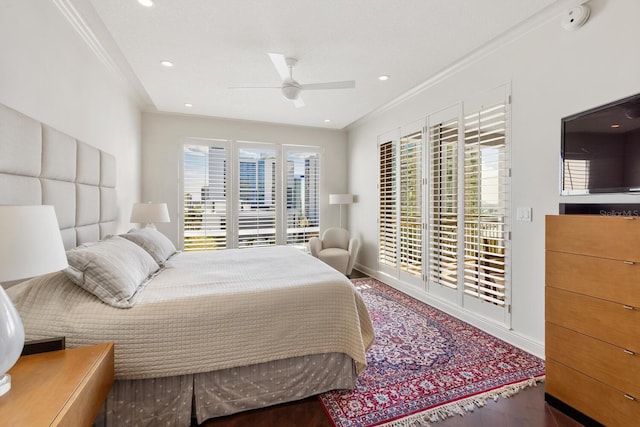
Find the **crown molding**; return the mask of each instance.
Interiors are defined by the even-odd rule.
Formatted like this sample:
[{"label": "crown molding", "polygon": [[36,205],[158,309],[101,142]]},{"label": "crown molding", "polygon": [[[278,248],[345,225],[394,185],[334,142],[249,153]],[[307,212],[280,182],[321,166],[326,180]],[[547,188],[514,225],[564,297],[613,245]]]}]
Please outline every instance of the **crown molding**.
[{"label": "crown molding", "polygon": [[[54,4],[86,44],[108,71],[136,97],[140,108],[154,109],[155,107],[149,96],[133,72],[107,31],[91,6],[85,4],[81,4],[82,12],[75,6],[73,0],[53,0]],[[94,26],[101,25],[100,38],[88,23],[87,18],[92,21]],[[105,40],[107,45],[105,48]]]},{"label": "crown molding", "polygon": [[357,127],[379,116],[412,98],[450,78],[457,73],[467,68],[530,32],[554,19],[558,18],[567,10],[577,5],[586,4],[590,0],[559,0],[522,22],[502,33],[482,46],[428,78],[423,82],[401,95],[346,126],[346,130]]}]

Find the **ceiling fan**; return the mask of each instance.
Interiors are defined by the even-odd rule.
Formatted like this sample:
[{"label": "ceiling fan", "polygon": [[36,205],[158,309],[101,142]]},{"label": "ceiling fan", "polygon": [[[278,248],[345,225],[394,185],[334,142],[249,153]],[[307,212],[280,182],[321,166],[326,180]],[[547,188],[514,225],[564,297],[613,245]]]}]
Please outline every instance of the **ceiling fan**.
[{"label": "ceiling fan", "polygon": [[268,53],[269,56],[282,80],[282,85],[279,87],[233,87],[236,88],[250,89],[273,88],[280,88],[284,97],[292,101],[297,108],[302,107],[305,105],[301,97],[301,91],[306,90],[344,89],[355,88],[355,80],[345,81],[320,83],[302,84],[293,79],[293,70],[298,61],[293,58],[287,58],[283,55],[278,53]]}]

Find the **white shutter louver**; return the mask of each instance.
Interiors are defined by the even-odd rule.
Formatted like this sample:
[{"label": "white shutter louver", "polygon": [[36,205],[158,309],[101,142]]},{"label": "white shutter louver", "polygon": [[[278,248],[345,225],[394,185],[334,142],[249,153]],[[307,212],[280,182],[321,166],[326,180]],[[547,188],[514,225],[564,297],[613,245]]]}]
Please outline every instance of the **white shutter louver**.
[{"label": "white shutter louver", "polygon": [[457,289],[458,247],[458,183],[459,121],[457,116],[429,127],[430,152],[429,207],[428,255],[429,259],[429,283],[444,286],[451,289]]},{"label": "white shutter louver", "polygon": [[397,220],[396,179],[396,169],[395,165],[396,161],[395,145],[393,141],[388,141],[380,144],[379,149],[379,263],[395,268],[397,251],[396,252],[397,240],[396,234]]},{"label": "white shutter louver", "polygon": [[238,196],[237,200],[238,224],[238,248],[254,246],[270,246],[276,244],[277,161],[277,154],[275,149],[253,148],[239,148],[237,166],[238,174]]},{"label": "white shutter louver", "polygon": [[508,198],[508,154],[506,142],[507,116],[507,106],[503,101],[470,114],[465,114],[464,131],[464,197],[465,201],[464,214],[464,294],[500,306],[505,305],[505,260],[507,236],[506,229]]},{"label": "white shutter louver", "polygon": [[223,249],[227,247],[226,232],[227,204],[226,200],[227,188],[226,173],[228,152],[225,146],[189,144],[185,144],[183,150],[183,215],[184,251],[193,251]]},{"label": "white shutter louver", "polygon": [[320,203],[320,152],[296,151],[292,150],[287,152],[286,159],[286,180],[287,184],[286,205],[286,214],[287,244],[298,246],[306,250],[310,237],[319,237]]},{"label": "white shutter louver", "polygon": [[420,278],[422,274],[422,154],[422,132],[415,132],[401,138],[399,146],[400,164],[400,175],[399,179],[400,189],[400,269]]}]

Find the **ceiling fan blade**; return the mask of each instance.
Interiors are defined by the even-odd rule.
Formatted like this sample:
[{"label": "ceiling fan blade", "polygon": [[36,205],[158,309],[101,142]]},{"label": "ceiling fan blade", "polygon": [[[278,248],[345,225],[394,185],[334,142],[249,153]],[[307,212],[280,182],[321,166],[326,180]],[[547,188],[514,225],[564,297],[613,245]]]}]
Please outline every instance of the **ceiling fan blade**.
[{"label": "ceiling fan blade", "polygon": [[281,89],[281,86],[260,86],[256,87],[244,86],[234,86],[232,87],[228,87],[228,89]]},{"label": "ceiling fan blade", "polygon": [[352,81],[329,82],[325,83],[305,84],[301,84],[301,89],[306,90],[313,90],[336,89],[344,89],[355,88],[355,81],[351,80]]},{"label": "ceiling fan blade", "polygon": [[286,62],[284,55],[276,53],[268,53],[268,54],[272,61],[279,75],[283,81],[290,78],[289,68]]},{"label": "ceiling fan blade", "polygon": [[298,99],[293,100],[293,102],[296,108],[300,108],[304,106],[305,104],[301,97],[296,98]]}]

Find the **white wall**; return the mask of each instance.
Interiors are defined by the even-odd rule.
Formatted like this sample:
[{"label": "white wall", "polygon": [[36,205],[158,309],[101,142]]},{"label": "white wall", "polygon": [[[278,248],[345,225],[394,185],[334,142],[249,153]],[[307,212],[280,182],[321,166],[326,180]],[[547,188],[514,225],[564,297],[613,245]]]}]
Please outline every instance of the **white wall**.
[{"label": "white wall", "polygon": [[166,224],[156,224],[157,228],[168,236],[177,246],[179,242],[180,228],[179,213],[181,196],[180,171],[182,159],[182,146],[188,138],[202,138],[317,146],[324,149],[322,166],[324,179],[321,183],[321,230],[339,223],[339,206],[328,205],[328,193],[345,192],[347,188],[346,132],[342,131],[305,127],[271,124],[267,123],[173,114],[157,113],[143,113],[142,120],[143,149],[142,201],[167,202],[172,223]]},{"label": "white wall", "polygon": [[543,352],[544,332],[544,215],[558,213],[558,202],[640,202],[640,196],[603,195],[559,197],[560,118],[640,92],[640,57],[637,46],[638,36],[637,18],[640,14],[640,2],[636,0],[591,0],[591,19],[576,32],[568,32],[561,29],[558,15],[540,22],[525,33],[491,51],[478,60],[449,74],[413,97],[355,124],[348,129],[349,153],[349,191],[359,195],[359,203],[352,205],[349,211],[351,229],[363,239],[359,265],[375,275],[377,271],[377,221],[372,212],[377,212],[377,136],[401,125],[420,119],[433,112],[505,83],[512,83],[512,207],[533,207],[533,222],[513,222],[512,245],[512,331],[472,318],[467,319],[539,355]]},{"label": "white wall", "polygon": [[82,39],[52,1],[3,0],[0,4],[0,102],[35,119],[45,123],[80,140],[114,155],[116,159],[119,218],[119,231],[126,231],[132,203],[140,198],[140,111],[135,97],[116,75],[108,70]]}]

